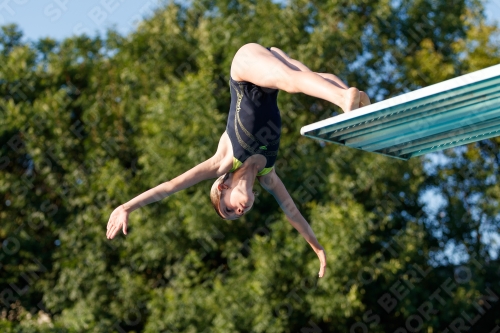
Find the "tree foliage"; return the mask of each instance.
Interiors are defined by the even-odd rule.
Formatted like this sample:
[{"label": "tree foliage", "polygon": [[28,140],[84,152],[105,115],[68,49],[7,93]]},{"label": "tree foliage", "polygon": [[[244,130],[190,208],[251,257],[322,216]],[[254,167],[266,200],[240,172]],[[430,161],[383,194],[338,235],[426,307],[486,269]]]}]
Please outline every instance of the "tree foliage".
[{"label": "tree foliage", "polygon": [[[364,1],[260,1],[194,0],[189,6],[171,3],[158,10],[127,37],[110,30],[105,38],[78,36],[59,41],[45,39],[26,44],[17,26],[3,26],[0,35],[0,241],[0,331],[5,332],[417,332],[456,330],[460,323],[486,333],[500,323],[494,315],[498,297],[498,250],[492,237],[498,233],[499,189],[495,178],[500,164],[497,138],[431,156],[443,164],[420,158],[404,162],[307,139],[298,135],[302,125],[331,116],[337,109],[329,103],[303,95],[278,94],[283,121],[283,133],[277,171],[326,250],[328,261],[326,277],[318,281],[315,254],[286,220],[272,197],[258,187],[256,207],[239,221],[222,221],[214,214],[209,201],[209,181],[132,213],[128,235],[109,242],[105,237],[106,221],[114,208],[146,190],[172,178],[213,155],[224,129],[230,100],[228,84],[231,61],[238,48],[249,41],[279,47],[317,72],[331,72],[379,100],[498,63],[500,58],[499,28],[485,23],[480,3],[475,1]],[[444,201],[438,211],[425,210],[421,197],[429,189]],[[458,262],[447,254],[451,245],[465,251]]]}]

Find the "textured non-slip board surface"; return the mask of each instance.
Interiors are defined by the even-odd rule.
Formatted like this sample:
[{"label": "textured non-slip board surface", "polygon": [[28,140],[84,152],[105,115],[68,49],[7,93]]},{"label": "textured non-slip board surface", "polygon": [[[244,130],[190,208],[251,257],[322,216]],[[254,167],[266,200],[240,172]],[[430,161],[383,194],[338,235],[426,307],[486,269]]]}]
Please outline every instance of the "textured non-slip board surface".
[{"label": "textured non-slip board surface", "polygon": [[301,134],[312,138],[332,142],[367,151],[378,153],[405,160],[415,156],[477,141],[500,135],[500,64],[449,80],[367,106],[362,108],[302,127]]}]

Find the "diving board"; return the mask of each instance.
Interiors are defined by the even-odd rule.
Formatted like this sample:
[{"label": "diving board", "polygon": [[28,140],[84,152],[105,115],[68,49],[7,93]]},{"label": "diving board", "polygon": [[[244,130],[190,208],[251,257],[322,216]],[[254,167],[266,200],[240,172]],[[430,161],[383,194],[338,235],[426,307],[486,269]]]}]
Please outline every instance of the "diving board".
[{"label": "diving board", "polygon": [[405,160],[415,156],[470,143],[500,135],[500,64],[401,95],[302,127],[300,133],[305,136]]}]

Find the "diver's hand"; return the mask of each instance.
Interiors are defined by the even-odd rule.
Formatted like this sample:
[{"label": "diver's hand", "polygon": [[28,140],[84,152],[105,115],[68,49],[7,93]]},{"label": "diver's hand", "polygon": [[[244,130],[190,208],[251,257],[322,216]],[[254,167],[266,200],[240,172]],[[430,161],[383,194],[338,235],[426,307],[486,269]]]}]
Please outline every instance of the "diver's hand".
[{"label": "diver's hand", "polygon": [[316,250],[315,251],[320,261],[320,268],[318,276],[320,277],[320,278],[324,276],[326,267],[326,257],[324,249],[321,247],[320,249]]},{"label": "diver's hand", "polygon": [[107,226],[107,230],[106,237],[109,239],[113,239],[119,232],[121,228],[124,234],[127,235],[128,218],[129,214],[121,204],[120,206],[115,209],[110,216]]}]

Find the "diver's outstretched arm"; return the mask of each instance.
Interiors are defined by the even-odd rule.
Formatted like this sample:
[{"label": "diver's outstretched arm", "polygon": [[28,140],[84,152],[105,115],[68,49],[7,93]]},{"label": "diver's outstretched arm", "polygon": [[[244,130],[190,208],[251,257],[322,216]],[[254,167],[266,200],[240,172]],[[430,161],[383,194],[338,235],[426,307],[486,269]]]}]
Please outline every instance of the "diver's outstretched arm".
[{"label": "diver's outstretched arm", "polygon": [[119,206],[112,212],[107,225],[107,231],[106,235],[108,239],[113,239],[122,229],[124,234],[127,234],[128,216],[131,212],[143,206],[163,199],[179,191],[194,185],[204,180],[215,178],[221,175],[220,162],[218,158],[214,156],[173,179],[167,182],[161,184],[137,196],[126,203]]},{"label": "diver's outstretched arm", "polygon": [[177,192],[194,185],[204,180],[215,178],[219,177],[219,164],[214,158],[210,158],[175,178],[169,181],[163,183],[154,188],[147,191],[127,202],[123,206],[127,212],[131,212],[147,204],[158,201]]},{"label": "diver's outstretched arm", "polygon": [[273,169],[271,172],[264,176],[259,177],[259,181],[266,190],[273,195],[284,212],[289,222],[305,239],[313,249],[317,255],[320,261],[319,277],[323,277],[325,272],[326,264],[326,257],[324,249],[319,243],[313,231],[310,226],[301,214],[290,195],[286,189],[283,183]]},{"label": "diver's outstretched arm", "polygon": [[127,234],[128,216],[131,212],[143,206],[163,199],[179,191],[194,185],[204,180],[216,178],[229,171],[231,167],[231,163],[223,163],[224,159],[228,152],[227,150],[230,144],[229,137],[225,131],[219,141],[218,147],[214,156],[196,166],[175,178],[167,182],[161,184],[137,196],[126,203],[119,206],[112,212],[107,225],[107,231],[106,235],[108,239],[113,239],[122,229],[124,234]]}]

